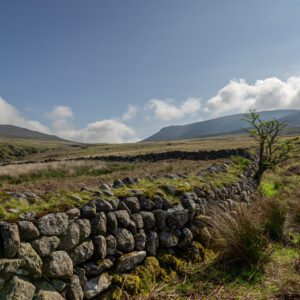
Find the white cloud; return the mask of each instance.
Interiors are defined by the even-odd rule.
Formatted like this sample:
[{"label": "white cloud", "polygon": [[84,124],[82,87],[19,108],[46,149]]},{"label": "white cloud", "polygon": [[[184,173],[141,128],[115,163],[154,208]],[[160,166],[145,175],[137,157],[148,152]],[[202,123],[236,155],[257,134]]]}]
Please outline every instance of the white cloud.
[{"label": "white cloud", "polygon": [[122,119],[123,121],[127,121],[133,119],[136,115],[138,111],[138,107],[137,107],[133,105],[129,104],[127,111],[123,114]]},{"label": "white cloud", "polygon": [[249,84],[243,79],[230,81],[230,83],[221,89],[219,91],[216,96],[208,100],[206,110],[218,114],[240,112],[245,112],[252,108],[259,110],[286,109],[300,109],[300,77],[293,76],[284,81],[274,77],[261,80],[257,80],[253,85]]},{"label": "white cloud", "polygon": [[38,121],[31,120],[27,120],[21,116],[17,109],[13,106],[0,97],[0,124],[5,124],[14,125],[27,128],[32,130],[39,131],[45,133],[49,133],[49,129]]},{"label": "white cloud", "polygon": [[162,100],[158,99],[152,99],[149,101],[149,105],[150,109],[152,109],[156,118],[165,121],[169,121],[183,118],[190,115],[193,115],[198,112],[201,108],[201,100],[197,98],[189,98],[183,102],[179,105],[176,106],[175,101],[171,99]]},{"label": "white cloud", "polygon": [[52,120],[52,126],[54,130],[59,132],[62,131],[72,130],[73,126],[72,121],[73,117],[74,117],[72,109],[70,107],[66,106],[58,105],[60,106],[55,106],[51,112],[45,114],[47,115],[45,116]]}]

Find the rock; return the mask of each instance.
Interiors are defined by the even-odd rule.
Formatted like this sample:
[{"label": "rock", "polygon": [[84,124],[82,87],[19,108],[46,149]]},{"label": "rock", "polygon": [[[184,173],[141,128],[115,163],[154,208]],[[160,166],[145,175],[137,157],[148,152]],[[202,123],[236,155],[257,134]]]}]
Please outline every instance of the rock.
[{"label": "rock", "polygon": [[3,256],[9,258],[13,258],[18,252],[20,244],[20,239],[18,227],[16,224],[12,224],[4,222],[0,222],[0,237],[2,252]]},{"label": "rock", "polygon": [[97,256],[101,258],[105,258],[107,253],[107,249],[106,240],[104,236],[100,235],[94,238],[94,252]]},{"label": "rock", "polygon": [[64,299],[59,293],[55,291],[45,290],[39,290],[39,291],[35,297],[34,299],[37,300],[64,300]]},{"label": "rock", "polygon": [[85,275],[88,277],[94,277],[104,273],[102,272],[112,267],[113,265],[113,264],[112,260],[108,259],[102,259],[96,263],[94,262],[90,262],[86,263],[81,267],[83,267],[85,271]]},{"label": "rock", "polygon": [[147,230],[149,230],[153,228],[154,226],[155,228],[155,218],[153,213],[152,212],[142,211],[141,210],[140,214],[142,217],[144,225],[144,229]]},{"label": "rock", "polygon": [[179,206],[176,206],[167,210],[167,225],[171,227],[173,229],[181,228],[188,222],[189,216],[189,211],[181,206],[177,205]]},{"label": "rock", "polygon": [[81,287],[79,278],[77,275],[73,275],[70,282],[67,287],[66,296],[67,294],[67,299],[72,300],[83,300],[84,295]]},{"label": "rock", "polygon": [[135,244],[135,250],[140,251],[145,249],[146,241],[146,236],[143,230],[140,230],[140,232],[134,236]]},{"label": "rock", "polygon": [[132,219],[135,223],[137,230],[139,230],[143,228],[144,226],[143,219],[141,215],[137,213],[138,214],[132,214],[131,219],[132,217]]},{"label": "rock", "polygon": [[39,239],[33,241],[31,244],[34,249],[39,255],[39,256],[44,257],[50,254],[57,249],[60,243],[60,241],[58,237],[54,236],[48,237],[44,236]]},{"label": "rock", "polygon": [[53,279],[51,282],[51,284],[56,291],[61,292],[64,290],[65,290],[66,286],[67,286],[66,282],[61,280]]},{"label": "rock", "polygon": [[139,199],[141,209],[144,210],[148,211],[152,210],[155,205],[154,202],[147,198],[143,196]]},{"label": "rock", "polygon": [[80,228],[78,224],[74,222],[69,225],[65,234],[61,236],[60,240],[59,249],[62,250],[68,251],[72,249],[78,245],[80,241]]},{"label": "rock", "polygon": [[136,182],[134,178],[126,177],[127,178],[123,178],[123,180],[122,180],[124,184],[129,185],[127,186],[134,185],[136,184]]},{"label": "rock", "polygon": [[65,233],[68,227],[68,218],[67,214],[63,213],[52,213],[46,215],[39,219],[38,224],[38,228],[41,234],[41,235],[48,236],[57,236],[61,235]]},{"label": "rock", "polygon": [[116,231],[118,227],[118,223],[117,218],[114,212],[109,212],[107,215],[107,227],[108,231],[112,233],[116,233]]},{"label": "rock", "polygon": [[17,276],[14,276],[7,286],[1,293],[0,299],[7,300],[32,300],[36,289],[34,285],[26,280],[21,278]]},{"label": "rock", "polygon": [[131,218],[130,220],[130,216],[127,210],[117,210],[119,211],[115,211],[115,214],[118,221],[118,225],[119,224],[124,227],[126,227],[130,224]]},{"label": "rock", "polygon": [[20,267],[21,267],[24,265],[24,261],[21,259],[0,259],[0,274],[11,275],[12,275],[16,274]]},{"label": "rock", "polygon": [[107,229],[107,221],[106,216],[104,212],[99,212],[95,217],[90,220],[92,230],[92,234],[95,235],[105,234]]},{"label": "rock", "polygon": [[66,214],[68,215],[69,220],[79,219],[78,218],[80,217],[80,209],[76,208],[72,208],[67,211],[66,210]]},{"label": "rock", "polygon": [[127,228],[134,236],[137,232],[137,230],[135,222],[132,220],[130,220],[130,222],[127,227]]},{"label": "rock", "polygon": [[126,211],[130,214],[128,215],[131,215],[131,211],[130,210],[127,206],[123,201],[120,201],[117,209],[120,210],[128,210]]},{"label": "rock", "polygon": [[36,277],[40,277],[42,273],[42,265],[43,263],[41,259],[34,249],[32,247],[30,243],[22,243],[20,244],[19,253],[19,258],[24,260],[25,264],[24,268],[28,271],[31,276]]},{"label": "rock", "polygon": [[23,241],[30,241],[35,239],[39,237],[40,236],[39,232],[37,228],[32,222],[26,221],[20,221],[16,224],[18,224],[18,226],[20,238]]},{"label": "rock", "polygon": [[157,210],[153,211],[155,217],[156,223],[156,227],[160,230],[162,230],[166,228],[166,211],[162,210]]},{"label": "rock", "polygon": [[19,219],[29,221],[34,221],[36,217],[36,213],[31,211],[27,211],[29,212],[25,212],[19,215]]},{"label": "rock", "polygon": [[107,255],[109,256],[113,256],[115,254],[117,246],[117,242],[114,236],[112,235],[110,235],[106,237],[106,245]]},{"label": "rock", "polygon": [[133,213],[138,213],[140,210],[140,205],[139,201],[137,197],[128,197],[123,200],[126,205],[130,210]]},{"label": "rock", "polygon": [[114,210],[117,210],[120,202],[121,201],[117,198],[113,198],[109,200],[111,201],[110,202],[113,207]]},{"label": "rock", "polygon": [[111,188],[107,183],[106,185],[105,183],[101,185],[100,188],[102,190],[109,190],[107,191],[111,190]]},{"label": "rock", "polygon": [[90,218],[96,216],[97,212],[96,209],[96,205],[93,203],[87,203],[89,204],[85,204],[81,209],[81,216],[84,218]]},{"label": "rock", "polygon": [[78,219],[80,220],[76,220],[76,225],[77,223],[79,227],[80,237],[80,242],[81,242],[88,238],[91,234],[91,225],[89,220],[87,219]]},{"label": "rock", "polygon": [[134,238],[131,232],[126,229],[122,228],[118,229],[116,237],[117,243],[117,248],[119,251],[130,252],[134,249]]},{"label": "rock", "polygon": [[155,256],[156,254],[159,243],[158,236],[156,232],[155,231],[151,231],[147,233],[146,247],[147,255],[151,256]]},{"label": "rock", "polygon": [[56,251],[52,253],[49,256],[44,259],[43,268],[43,272],[47,277],[57,279],[70,279],[73,274],[73,264],[72,260],[66,251]]},{"label": "rock", "polygon": [[74,248],[70,254],[71,257],[75,266],[86,261],[90,259],[92,256],[94,252],[94,246],[92,241],[91,240],[87,240],[78,246],[75,249]]},{"label": "rock", "polygon": [[140,263],[144,260],[146,256],[146,252],[144,251],[136,251],[122,255],[119,259],[118,258],[116,272],[123,272],[128,271],[133,269]]},{"label": "rock", "polygon": [[160,233],[160,242],[161,246],[166,247],[173,247],[177,245],[178,241],[178,239],[175,234],[168,232],[165,231]]},{"label": "rock", "polygon": [[103,291],[107,289],[111,284],[112,278],[113,277],[105,273],[99,276],[94,278],[87,281],[84,288],[84,296],[88,299],[92,299]]},{"label": "rock", "polygon": [[193,235],[190,229],[188,228],[184,228],[183,227],[182,232],[179,242],[177,246],[182,249],[186,248],[188,246],[192,243],[193,239]]},{"label": "rock", "polygon": [[113,186],[114,189],[120,188],[125,186],[125,185],[122,180],[118,179],[116,179],[115,181],[114,179]]},{"label": "rock", "polygon": [[107,212],[105,213],[112,211],[113,211],[113,206],[107,201],[103,199],[97,199],[99,200],[95,200],[94,202],[96,206],[98,212]]}]

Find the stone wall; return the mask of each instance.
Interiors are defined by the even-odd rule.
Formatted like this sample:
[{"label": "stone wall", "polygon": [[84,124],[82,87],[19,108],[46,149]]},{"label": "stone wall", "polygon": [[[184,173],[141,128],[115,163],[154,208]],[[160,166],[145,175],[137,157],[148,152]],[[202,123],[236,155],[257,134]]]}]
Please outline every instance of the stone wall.
[{"label": "stone wall", "polygon": [[[197,240],[203,243],[209,243],[207,234],[203,239],[203,233],[206,229],[204,224],[199,217],[206,214],[207,206],[216,205],[226,208],[232,207],[239,201],[250,201],[255,188],[255,184],[252,179],[254,165],[247,167],[237,183],[217,189],[213,187],[208,191],[197,189],[190,193],[183,192],[179,195],[181,204],[175,204],[158,195],[148,199],[141,191],[135,191],[135,197],[121,197],[108,201],[97,197],[92,201],[80,208],[74,208],[65,212],[51,213],[38,218],[31,214],[23,214],[23,219],[14,223],[0,222],[0,299],[68,299],[72,300],[85,299],[101,299],[101,295],[111,284],[112,278],[111,274],[127,272],[133,269],[148,256],[155,256],[160,249],[188,249],[196,253],[197,249],[193,248],[193,241]],[[226,177],[226,163],[211,167],[210,172],[214,173],[223,172]],[[100,188],[108,194],[113,194],[113,187],[104,185]],[[124,183],[129,185],[133,182],[127,179]],[[119,179],[118,184],[123,183]]]}]

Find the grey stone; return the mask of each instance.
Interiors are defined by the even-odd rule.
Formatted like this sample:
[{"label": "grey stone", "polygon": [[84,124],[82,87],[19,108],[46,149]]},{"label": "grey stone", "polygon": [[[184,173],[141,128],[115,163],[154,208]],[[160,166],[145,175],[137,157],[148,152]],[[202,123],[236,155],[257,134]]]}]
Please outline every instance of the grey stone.
[{"label": "grey stone", "polygon": [[129,214],[130,215],[131,215],[131,211],[130,210],[127,206],[123,201],[120,201],[117,209],[120,210],[126,210]]},{"label": "grey stone", "polygon": [[90,218],[96,216],[97,212],[96,209],[96,205],[93,203],[87,203],[89,204],[85,204],[82,208],[81,206],[81,214],[83,218]]},{"label": "grey stone", "polygon": [[78,219],[80,220],[76,220],[76,225],[77,223],[79,227],[80,237],[80,242],[81,242],[88,238],[91,234],[91,225],[89,220],[87,219]]},{"label": "grey stone", "polygon": [[116,188],[124,187],[125,185],[121,179],[115,179],[113,183],[113,188],[117,189]]},{"label": "grey stone", "polygon": [[100,235],[94,238],[94,253],[98,256],[96,257],[105,258],[107,253],[107,249],[106,240],[104,236]]},{"label": "grey stone", "polygon": [[188,228],[184,228],[183,227],[182,232],[178,245],[177,245],[178,247],[183,249],[191,244],[193,240],[193,235],[190,229]]},{"label": "grey stone", "polygon": [[25,212],[19,215],[19,219],[29,221],[34,221],[36,217],[36,213],[31,211],[27,211],[29,212]]},{"label": "grey stone", "polygon": [[51,282],[51,284],[56,291],[61,292],[64,290],[65,290],[65,289],[67,285],[65,281],[56,279],[53,279]]},{"label": "grey stone", "polygon": [[162,210],[157,210],[153,211],[155,217],[156,223],[156,227],[160,230],[162,230],[166,228],[166,211]]},{"label": "grey stone", "polygon": [[116,271],[119,272],[123,272],[128,271],[133,269],[140,263],[144,260],[146,256],[146,252],[144,251],[136,251],[122,255],[118,260],[117,263]]},{"label": "grey stone", "polygon": [[128,197],[123,200],[126,205],[130,210],[133,213],[137,213],[139,212],[141,208],[140,209],[140,204],[138,198],[136,197]]},{"label": "grey stone", "polygon": [[142,227],[146,230],[149,230],[153,228],[154,226],[155,228],[155,218],[153,213],[152,212],[142,211],[140,213],[141,217],[142,216],[144,227]]},{"label": "grey stone", "polygon": [[67,294],[67,299],[72,300],[83,300],[84,295],[83,291],[81,287],[79,278],[77,275],[73,275],[67,287],[66,296]]},{"label": "grey stone", "polygon": [[118,222],[121,226],[126,227],[130,224],[131,218],[130,220],[130,216],[127,210],[117,210],[119,211],[115,211],[115,214],[117,218]]},{"label": "grey stone", "polygon": [[37,228],[32,222],[26,221],[20,221],[16,224],[18,224],[18,226],[20,238],[23,241],[30,241],[35,239],[39,237],[40,236],[39,232]]},{"label": "grey stone", "polygon": [[64,300],[64,299],[59,293],[55,291],[45,290],[39,290],[36,296],[35,295],[35,300]]},{"label": "grey stone", "polygon": [[70,255],[73,261],[74,265],[77,265],[86,261],[90,259],[92,256],[94,252],[94,246],[92,241],[91,240],[87,240],[78,246],[70,252]]},{"label": "grey stone", "polygon": [[122,228],[118,229],[116,237],[117,243],[117,248],[119,251],[130,252],[134,249],[134,238],[131,232],[126,229]]},{"label": "grey stone", "polygon": [[20,244],[19,253],[19,258],[23,259],[25,263],[24,269],[28,270],[28,271],[31,276],[36,277],[40,277],[42,273],[42,265],[43,263],[41,259],[34,249],[32,247],[30,243],[22,243]]},{"label": "grey stone", "polygon": [[41,235],[50,236],[57,236],[61,235],[65,233],[68,227],[68,218],[67,214],[63,213],[54,213],[46,215],[39,219],[38,224],[38,228],[41,234]]},{"label": "grey stone", "polygon": [[2,291],[1,290],[1,295],[0,299],[7,300],[32,300],[36,289],[34,285],[26,280],[21,278],[17,276],[14,276],[6,288]]},{"label": "grey stone", "polygon": [[94,201],[95,205],[96,205],[97,211],[108,212],[113,211],[113,206],[107,201],[103,199],[99,199]]},{"label": "grey stone", "polygon": [[117,246],[117,242],[114,236],[112,235],[110,235],[106,237],[106,241],[107,255],[109,256],[113,256],[115,254]]},{"label": "grey stone", "polygon": [[21,267],[24,265],[24,261],[21,259],[0,259],[0,274],[16,274],[20,267]]},{"label": "grey stone", "polygon": [[78,245],[80,241],[80,228],[78,224],[73,222],[69,225],[65,234],[60,237],[60,241],[59,248],[60,250],[64,250],[68,251],[72,249]]},{"label": "grey stone", "polygon": [[137,230],[139,230],[143,228],[144,226],[143,220],[142,216],[138,213],[136,214],[132,214],[131,219],[132,217],[132,219],[135,223]]},{"label": "grey stone", "polygon": [[140,251],[145,249],[146,241],[146,236],[143,230],[140,230],[140,232],[134,236],[135,244],[135,250]]},{"label": "grey stone", "polygon": [[163,247],[173,247],[177,245],[178,241],[178,239],[176,235],[170,232],[167,232],[165,231],[160,233],[160,245]]},{"label": "grey stone", "polygon": [[67,211],[66,210],[66,214],[68,215],[69,220],[79,219],[78,218],[80,217],[80,209],[76,208],[72,208]]},{"label": "grey stone", "polygon": [[85,275],[88,277],[94,277],[104,273],[102,272],[112,267],[113,265],[113,264],[112,260],[108,259],[103,259],[98,261],[96,262],[98,263],[92,262],[88,262],[84,264],[83,263],[82,269],[83,267],[85,271]]},{"label": "grey stone", "polygon": [[92,299],[103,291],[107,289],[111,284],[112,278],[113,277],[105,273],[97,277],[91,279],[86,282],[84,289],[84,296],[88,299]]},{"label": "grey stone", "polygon": [[146,247],[147,255],[154,256],[156,255],[158,246],[159,246],[159,242],[157,233],[155,231],[151,231],[147,233]]},{"label": "grey stone", "polygon": [[104,212],[99,212],[95,217],[90,220],[92,230],[92,234],[94,235],[105,234],[107,229],[107,221],[106,216]]},{"label": "grey stone", "polygon": [[55,251],[45,258],[43,264],[43,272],[47,277],[57,279],[70,279],[73,274],[73,264],[72,260],[66,251]]},{"label": "grey stone", "polygon": [[137,232],[137,230],[135,222],[132,220],[131,219],[129,224],[128,224],[127,228],[131,233],[135,235]]},{"label": "grey stone", "polygon": [[144,210],[148,211],[152,210],[155,205],[154,202],[150,200],[150,199],[143,196],[141,196],[139,200],[140,206],[142,210]]},{"label": "grey stone", "polygon": [[31,244],[35,251],[42,257],[44,257],[50,254],[54,251],[56,250],[60,243],[60,241],[58,237],[54,236],[48,237],[44,236],[39,239],[33,241]]},{"label": "grey stone", "polygon": [[167,210],[167,225],[174,229],[179,228],[181,228],[188,222],[189,218],[189,211],[181,206],[176,206]]},{"label": "grey stone", "polygon": [[118,223],[117,218],[114,212],[109,212],[107,215],[107,227],[108,231],[112,233],[116,233],[116,231],[118,227]]},{"label": "grey stone", "polygon": [[3,256],[9,258],[13,258],[18,252],[20,244],[20,238],[19,234],[18,227],[16,224],[12,224],[4,222],[0,222],[0,237],[2,252]]}]

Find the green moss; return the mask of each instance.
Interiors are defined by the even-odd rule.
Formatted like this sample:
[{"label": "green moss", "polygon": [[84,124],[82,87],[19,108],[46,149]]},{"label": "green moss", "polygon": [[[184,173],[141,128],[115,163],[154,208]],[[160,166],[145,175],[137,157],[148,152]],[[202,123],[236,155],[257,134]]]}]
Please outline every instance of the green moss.
[{"label": "green moss", "polygon": [[135,295],[139,293],[140,291],[141,282],[141,278],[137,275],[133,274],[117,274],[113,276],[113,283],[114,283],[120,287],[130,292],[130,293]]},{"label": "green moss", "polygon": [[276,190],[274,182],[264,181],[263,181],[260,186],[260,190],[264,196],[269,197],[275,197],[277,194],[277,190]]},{"label": "green moss", "polygon": [[164,268],[172,270],[180,273],[181,271],[182,273],[186,265],[187,264],[185,260],[179,258],[172,254],[166,253],[159,257],[159,261]]}]

